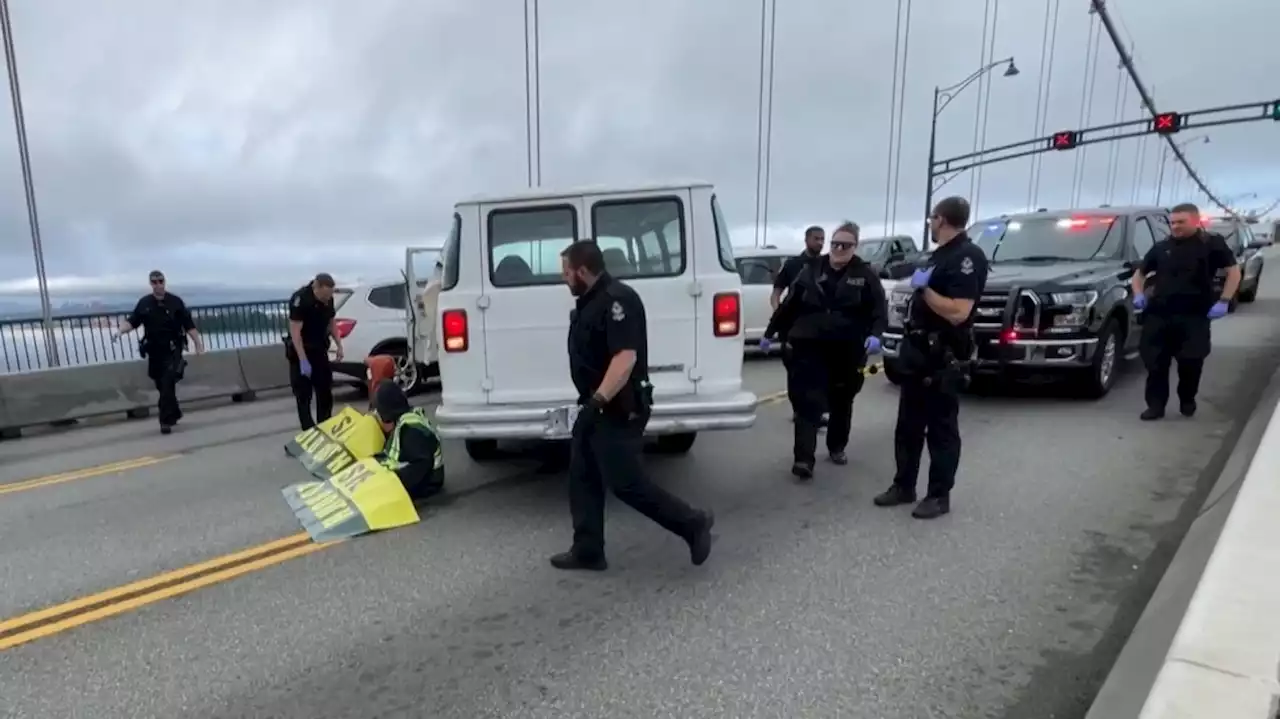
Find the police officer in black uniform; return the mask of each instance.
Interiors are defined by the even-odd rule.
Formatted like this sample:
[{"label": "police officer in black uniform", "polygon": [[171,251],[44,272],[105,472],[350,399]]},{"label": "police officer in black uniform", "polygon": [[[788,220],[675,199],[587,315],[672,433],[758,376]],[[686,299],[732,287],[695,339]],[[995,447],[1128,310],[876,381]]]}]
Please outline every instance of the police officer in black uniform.
[{"label": "police officer in black uniform", "polygon": [[926,439],[930,456],[927,496],[913,509],[913,517],[929,520],[950,512],[950,495],[961,455],[961,441],[958,424],[959,394],[967,381],[969,363],[973,355],[972,320],[975,306],[985,286],[989,265],[985,253],[968,238],[965,231],[970,215],[969,203],[961,197],[950,197],[938,202],[928,220],[937,245],[928,267],[917,269],[909,283],[915,291],[909,307],[907,323],[897,362],[903,375],[895,437],[896,474],[892,486],[874,499],[876,505],[886,507],[915,502],[919,468]]},{"label": "police officer in black uniform", "polygon": [[[1210,322],[1226,315],[1240,283],[1241,275],[1234,254],[1220,235],[1206,233],[1201,225],[1198,207],[1187,202],[1171,209],[1171,235],[1153,245],[1132,277],[1135,309],[1144,310],[1139,349],[1148,373],[1145,390],[1146,410],[1139,416],[1146,421],[1162,419],[1169,396],[1169,374],[1173,360],[1177,359],[1180,412],[1189,418],[1197,410],[1196,399],[1204,363],[1210,351]],[[1221,293],[1214,290],[1215,275],[1224,269],[1227,275]]]},{"label": "police officer in black uniform", "polygon": [[[772,309],[776,312],[786,294],[794,284],[804,269],[818,266],[822,260],[825,241],[825,233],[822,227],[814,225],[805,230],[804,241],[805,249],[797,255],[787,259],[776,275],[770,301]],[[782,359],[784,367],[789,368],[791,354],[784,348]],[[798,411],[793,403],[793,422],[798,416]],[[825,427],[826,414],[824,413],[822,423]],[[767,345],[761,350],[768,352]]]},{"label": "police officer in black uniform", "polygon": [[[300,425],[304,431],[331,417],[333,405],[333,375],[328,351],[330,337],[334,341],[337,361],[343,359],[343,347],[335,325],[335,310],[333,304],[335,281],[329,273],[320,273],[308,284],[293,293],[289,303],[289,334],[285,339],[286,355],[289,362],[291,387],[296,400]],[[311,402],[314,394],[316,412],[314,420],[311,411]]]},{"label": "police officer in black uniform", "polygon": [[817,435],[823,410],[829,411],[827,442],[830,461],[840,466],[848,463],[845,448],[849,439],[853,401],[865,381],[860,369],[865,366],[868,354],[879,353],[887,316],[886,297],[877,273],[855,254],[859,231],[855,223],[846,222],[833,232],[829,252],[818,264],[802,270],[786,299],[775,312],[765,332],[764,341],[779,335],[789,348],[788,393],[795,414],[792,474],[805,480],[813,476]]},{"label": "police officer in black uniform", "polygon": [[148,275],[152,292],[141,298],[126,319],[112,335],[113,342],[135,329],[142,328],[144,333],[139,342],[139,353],[148,360],[148,377],[153,380],[159,394],[158,405],[159,424],[163,434],[169,434],[183,415],[176,394],[176,386],[183,376],[186,363],[182,356],[189,337],[198,354],[204,352],[203,341],[183,300],[177,295],[166,291],[166,281],[162,272],[155,270]]},{"label": "police officer in black uniform", "polygon": [[559,569],[604,570],[607,566],[604,550],[605,485],[621,500],[687,542],[693,564],[704,564],[711,550],[712,513],[695,509],[650,482],[641,464],[644,431],[652,409],[652,390],[647,371],[647,330],[644,305],[635,290],[606,273],[602,252],[592,239],[574,242],[562,254],[563,276],[577,302],[571,317],[568,341],[570,372],[582,406],[572,429],[569,487],[574,534],[571,550],[551,557],[550,564]]}]

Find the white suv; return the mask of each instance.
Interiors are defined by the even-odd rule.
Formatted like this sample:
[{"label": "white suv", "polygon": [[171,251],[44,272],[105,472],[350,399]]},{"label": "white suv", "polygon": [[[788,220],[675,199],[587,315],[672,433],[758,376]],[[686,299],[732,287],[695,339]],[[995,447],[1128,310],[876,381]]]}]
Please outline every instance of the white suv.
[{"label": "white suv", "polygon": [[574,299],[561,279],[561,251],[578,238],[593,238],[602,248],[609,272],[638,291],[645,304],[649,335],[649,373],[656,392],[647,434],[656,436],[660,450],[687,453],[699,431],[749,428],[755,421],[756,396],[742,387],[742,324],[741,287],[728,234],[712,185],[704,182],[635,187],[530,192],[514,196],[478,198],[458,203],[445,250],[437,314],[442,395],[435,422],[442,437],[464,439],[469,454],[478,461],[495,457],[498,439],[564,439],[564,431],[552,419],[553,411],[578,399],[568,371],[567,332]]},{"label": "white suv", "polygon": [[[344,361],[332,363],[335,374],[347,376],[353,386],[367,387],[365,360],[369,356],[382,354],[394,356],[396,364],[396,381],[409,393],[418,392],[435,372],[435,367],[426,356],[413,353],[408,342],[409,297],[405,277],[379,278],[349,287],[339,287],[335,292],[336,326],[343,339]],[[330,353],[333,360],[334,349],[331,345]]]}]

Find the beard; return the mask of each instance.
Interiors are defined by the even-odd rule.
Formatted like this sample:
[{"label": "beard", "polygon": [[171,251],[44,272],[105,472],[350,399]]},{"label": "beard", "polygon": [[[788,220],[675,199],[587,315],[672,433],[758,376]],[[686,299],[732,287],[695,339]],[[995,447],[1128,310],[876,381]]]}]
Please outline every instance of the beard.
[{"label": "beard", "polygon": [[587,283],[578,277],[571,277],[567,283],[570,291],[573,296],[578,297],[582,296],[587,291],[588,287]]}]

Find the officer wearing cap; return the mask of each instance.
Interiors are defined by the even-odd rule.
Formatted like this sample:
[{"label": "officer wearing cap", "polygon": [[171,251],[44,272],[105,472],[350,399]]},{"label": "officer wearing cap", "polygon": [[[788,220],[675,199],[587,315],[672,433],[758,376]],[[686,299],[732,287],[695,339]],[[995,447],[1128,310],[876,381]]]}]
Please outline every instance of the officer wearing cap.
[{"label": "officer wearing cap", "polygon": [[[1225,316],[1240,284],[1241,272],[1233,253],[1222,236],[1205,232],[1201,225],[1198,206],[1186,202],[1172,208],[1170,216],[1171,235],[1153,245],[1131,279],[1135,309],[1144,310],[1140,342],[1140,352],[1148,373],[1145,388],[1146,408],[1139,417],[1146,422],[1163,418],[1170,391],[1169,374],[1173,360],[1177,359],[1179,409],[1183,416],[1192,417],[1197,409],[1196,399],[1204,363],[1211,349],[1210,322]],[[1225,269],[1227,275],[1221,293],[1215,291],[1215,276]]]},{"label": "officer wearing cap", "polygon": [[204,353],[203,342],[190,313],[180,296],[166,291],[166,281],[162,272],[155,270],[149,274],[151,292],[140,299],[133,310],[112,335],[112,342],[117,342],[120,337],[139,328],[144,330],[143,336],[139,342],[139,352],[148,362],[148,377],[152,379],[159,394],[158,405],[159,424],[163,434],[169,434],[183,415],[176,393],[177,383],[182,379],[186,363],[182,356],[189,337],[197,353]]},{"label": "officer wearing cap", "polygon": [[641,464],[643,435],[652,408],[652,386],[648,379],[647,330],[644,305],[638,293],[606,272],[602,251],[592,239],[574,242],[562,254],[562,275],[577,302],[571,316],[568,340],[570,372],[582,406],[572,429],[569,486],[574,533],[572,548],[549,559],[556,569],[606,570],[604,547],[605,486],[609,487],[619,499],[688,543],[692,564],[702,565],[710,554],[713,514],[693,508],[650,482]]},{"label": "officer wearing cap", "polygon": [[772,317],[760,343],[767,348],[770,338],[780,336],[789,347],[788,395],[795,410],[792,474],[805,480],[813,476],[817,436],[824,408],[830,412],[826,443],[830,460],[839,466],[849,462],[845,450],[849,438],[853,401],[865,382],[861,372],[869,354],[879,353],[887,314],[885,294],[876,271],[855,254],[860,230],[856,224],[848,221],[833,231],[829,253],[815,266],[807,266],[791,286],[790,293]]},{"label": "officer wearing cap", "polygon": [[[289,335],[285,338],[286,356],[289,362],[291,387],[296,400],[298,416],[302,430],[307,430],[331,417],[333,405],[333,374],[328,352],[330,337],[335,345],[336,359],[340,362],[344,357],[341,339],[336,328],[333,300],[335,281],[329,273],[318,273],[314,280],[293,293],[289,302]],[[314,395],[316,410],[314,420],[311,411],[311,403]]]},{"label": "officer wearing cap", "polygon": [[383,380],[377,387],[375,393],[375,412],[387,439],[383,452],[376,457],[381,464],[396,473],[411,498],[417,500],[424,499],[440,492],[443,488],[445,478],[444,461],[440,440],[422,408],[413,408],[403,390],[393,380]]},{"label": "officer wearing cap", "polygon": [[896,473],[891,487],[873,500],[877,506],[888,507],[915,502],[919,469],[926,440],[930,456],[927,496],[912,510],[914,518],[931,519],[947,514],[962,449],[958,422],[959,394],[968,379],[968,364],[973,355],[972,321],[975,306],[985,286],[989,265],[985,253],[967,237],[965,230],[970,220],[970,204],[961,197],[949,197],[937,203],[928,220],[937,246],[927,267],[917,269],[909,281],[914,293],[910,303],[903,341],[900,345],[898,365],[903,375],[895,434]]}]

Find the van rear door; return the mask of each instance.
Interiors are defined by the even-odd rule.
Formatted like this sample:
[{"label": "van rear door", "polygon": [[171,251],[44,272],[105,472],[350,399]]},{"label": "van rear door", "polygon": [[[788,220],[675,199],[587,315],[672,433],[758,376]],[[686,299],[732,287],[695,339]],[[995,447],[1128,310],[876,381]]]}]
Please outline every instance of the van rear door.
[{"label": "van rear door", "polygon": [[576,397],[568,369],[567,332],[574,299],[562,280],[560,252],[577,239],[588,237],[581,198],[569,197],[506,205],[480,205],[485,290],[480,301],[489,404],[568,402]]},{"label": "van rear door", "polygon": [[601,247],[608,270],[636,290],[644,301],[648,335],[648,371],[657,397],[692,395],[696,392],[696,382],[698,309],[694,243],[688,190],[662,190],[658,191],[591,195],[582,200],[587,211],[588,231]]}]

